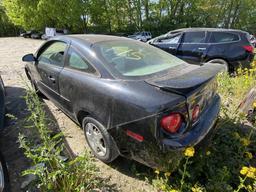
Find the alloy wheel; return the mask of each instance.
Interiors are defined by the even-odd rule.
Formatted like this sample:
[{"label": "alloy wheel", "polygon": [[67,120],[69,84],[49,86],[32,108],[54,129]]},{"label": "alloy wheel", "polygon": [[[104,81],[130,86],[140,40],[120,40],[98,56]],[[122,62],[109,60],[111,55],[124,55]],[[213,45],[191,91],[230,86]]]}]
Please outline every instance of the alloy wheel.
[{"label": "alloy wheel", "polygon": [[91,123],[87,123],[85,127],[85,133],[89,144],[92,149],[97,155],[102,156],[102,157],[106,155],[106,147],[105,143],[106,143],[102,134],[100,130],[95,124]]}]

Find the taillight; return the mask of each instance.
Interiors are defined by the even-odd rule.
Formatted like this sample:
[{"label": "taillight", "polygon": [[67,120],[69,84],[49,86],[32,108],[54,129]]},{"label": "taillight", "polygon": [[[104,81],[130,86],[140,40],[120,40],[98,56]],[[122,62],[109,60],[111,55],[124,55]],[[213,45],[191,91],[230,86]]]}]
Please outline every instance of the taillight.
[{"label": "taillight", "polygon": [[244,49],[249,52],[252,53],[254,52],[254,47],[250,45],[246,45],[248,46],[243,46]]},{"label": "taillight", "polygon": [[182,120],[183,122],[181,114],[177,113],[171,113],[170,115],[166,116],[161,119],[161,123],[160,123],[162,128],[166,131],[170,133],[177,133],[177,132],[181,126],[182,124]]},{"label": "taillight", "polygon": [[194,122],[198,119],[200,112],[200,107],[201,106],[197,105],[193,108],[192,115],[192,121]]}]

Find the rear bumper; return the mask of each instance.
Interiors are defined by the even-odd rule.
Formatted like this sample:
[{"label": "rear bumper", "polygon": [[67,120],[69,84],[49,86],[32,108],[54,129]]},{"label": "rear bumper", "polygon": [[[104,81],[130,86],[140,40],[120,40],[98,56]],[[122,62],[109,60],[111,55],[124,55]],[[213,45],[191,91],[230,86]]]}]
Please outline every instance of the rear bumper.
[{"label": "rear bumper", "polygon": [[[204,140],[215,130],[215,126],[218,116],[220,109],[220,97],[216,95],[211,104],[209,108],[201,115],[200,119],[193,129],[188,132],[184,135],[178,138],[172,139],[166,139],[158,140],[154,135],[154,129],[152,126],[156,120],[156,116],[149,117],[141,121],[136,122],[127,124],[116,129],[109,130],[117,145],[119,149],[121,155],[133,159],[150,167],[154,168],[158,168],[162,170],[172,170],[176,169],[180,161],[183,157],[182,153],[183,153],[182,149],[188,146],[195,145]],[[143,137],[144,135],[145,141],[140,142],[126,135],[125,131],[127,127],[134,128],[129,130],[131,130],[137,133],[144,132]]]},{"label": "rear bumper", "polygon": [[237,70],[239,67],[244,68],[251,68],[251,63],[253,62],[255,54],[248,54],[244,60],[234,61],[229,62],[232,66],[234,70]]},{"label": "rear bumper", "polygon": [[207,135],[215,129],[215,125],[218,118],[218,116],[220,109],[220,96],[216,95],[209,108],[201,115],[199,120],[195,127],[186,133],[181,136],[177,138],[169,139],[164,139],[163,138],[162,143],[164,147],[165,148],[169,150],[181,149],[185,148],[189,146],[193,146],[197,144],[203,140]]}]

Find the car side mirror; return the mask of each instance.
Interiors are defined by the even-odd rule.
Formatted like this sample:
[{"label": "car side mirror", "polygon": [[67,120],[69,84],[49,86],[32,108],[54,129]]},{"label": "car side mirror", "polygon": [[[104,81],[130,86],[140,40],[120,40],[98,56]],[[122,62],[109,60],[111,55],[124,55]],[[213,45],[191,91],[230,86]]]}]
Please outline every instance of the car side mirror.
[{"label": "car side mirror", "polygon": [[22,57],[22,61],[27,62],[32,62],[36,61],[36,59],[33,54],[28,54]]}]

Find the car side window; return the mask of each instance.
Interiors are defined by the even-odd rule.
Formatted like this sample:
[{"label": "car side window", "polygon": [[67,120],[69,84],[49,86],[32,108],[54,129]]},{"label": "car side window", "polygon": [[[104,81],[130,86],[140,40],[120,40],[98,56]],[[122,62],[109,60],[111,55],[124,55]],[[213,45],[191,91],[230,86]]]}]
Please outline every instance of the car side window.
[{"label": "car side window", "polygon": [[205,43],[206,36],[206,32],[205,31],[202,31],[198,32],[187,32],[184,34],[183,43]]},{"label": "car side window", "polygon": [[181,39],[181,34],[179,34],[174,36],[163,38],[164,39],[160,39],[159,43],[162,43],[175,44],[179,43],[180,37]]},{"label": "car side window", "polygon": [[230,42],[237,41],[239,40],[239,36],[236,34],[225,32],[212,32],[211,34],[210,41],[208,42],[213,43],[219,43]]},{"label": "car side window", "polygon": [[39,55],[38,60],[40,62],[47,63],[45,64],[50,64],[63,67],[62,66],[64,65],[64,56],[65,50],[67,46],[67,44],[63,42],[55,42],[51,44]]},{"label": "car side window", "polygon": [[87,72],[88,73],[92,73],[92,74],[96,73],[96,71],[86,60],[82,58],[78,52],[77,52],[72,48],[71,47],[68,53],[68,57],[67,64],[68,67],[74,69]]}]

